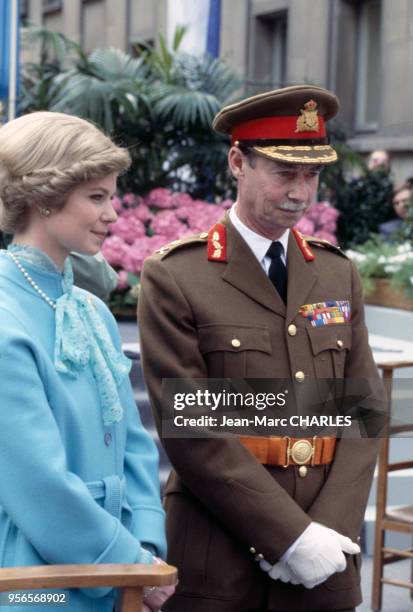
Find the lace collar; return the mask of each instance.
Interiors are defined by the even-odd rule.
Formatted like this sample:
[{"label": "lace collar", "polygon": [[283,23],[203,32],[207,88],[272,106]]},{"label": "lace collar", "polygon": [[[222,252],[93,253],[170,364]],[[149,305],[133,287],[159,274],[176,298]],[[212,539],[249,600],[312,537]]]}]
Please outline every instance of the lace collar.
[{"label": "lace collar", "polygon": [[42,271],[57,274],[62,277],[63,294],[56,300],[55,317],[55,336],[54,363],[57,371],[73,378],[77,377],[80,371],[89,365],[95,378],[100,398],[104,425],[108,426],[122,419],[123,411],[119,395],[119,388],[130,371],[131,363],[114,345],[107,328],[91,298],[90,294],[73,288],[73,274],[70,259],[66,259],[62,273],[48,256],[36,248],[12,243],[7,247],[23,264],[28,263]]}]

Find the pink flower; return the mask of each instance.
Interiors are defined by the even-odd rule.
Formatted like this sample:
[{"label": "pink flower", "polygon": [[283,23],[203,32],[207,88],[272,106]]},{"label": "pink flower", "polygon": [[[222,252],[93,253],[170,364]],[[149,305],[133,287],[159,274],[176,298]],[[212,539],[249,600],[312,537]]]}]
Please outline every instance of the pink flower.
[{"label": "pink flower", "polygon": [[122,210],[122,201],[117,196],[113,196],[111,201],[113,206],[113,207],[117,213],[120,213]]},{"label": "pink flower", "polygon": [[296,227],[300,232],[306,235],[314,235],[314,229],[315,229],[313,221],[304,216],[297,224]]},{"label": "pink flower", "polygon": [[146,204],[151,207],[156,207],[162,209],[175,208],[174,198],[172,193],[169,189],[161,188],[157,188],[152,190],[151,190],[144,200]]},{"label": "pink flower", "polygon": [[127,206],[131,206],[135,205],[138,198],[139,197],[132,193],[127,193],[123,195],[123,203],[127,205]]},{"label": "pink flower", "polygon": [[146,236],[137,240],[131,245],[128,248],[124,256],[122,263],[122,267],[129,272],[136,274],[140,274],[145,259],[170,241],[165,235],[157,235],[150,237]]},{"label": "pink flower", "polygon": [[149,255],[153,254],[156,250],[160,249],[163,246],[170,242],[167,236],[158,234],[150,237],[146,237],[146,242],[148,254]]},{"label": "pink flower", "polygon": [[193,234],[207,230],[224,216],[224,212],[220,205],[211,204],[201,200],[194,200],[191,205],[185,205],[176,210],[176,216],[181,220],[186,221]]},{"label": "pink flower", "polygon": [[120,270],[118,273],[118,279],[117,288],[118,290],[122,290],[126,289],[130,286],[128,280],[128,273],[124,270]]},{"label": "pink flower", "polygon": [[336,232],[337,226],[336,222],[334,221],[330,221],[332,222],[324,223],[317,229],[322,230],[333,234]]},{"label": "pink flower", "polygon": [[145,257],[149,254],[145,243],[145,237],[131,245],[130,245],[126,252],[122,262],[122,268],[132,273],[137,274],[141,272],[143,262]]},{"label": "pink flower", "polygon": [[145,227],[141,221],[130,214],[130,211],[126,211],[115,223],[110,224],[109,228],[111,233],[120,237],[127,243],[132,244],[136,238],[143,237],[145,234]]},{"label": "pink flower", "polygon": [[327,232],[330,236],[335,234],[336,230],[336,222],[339,215],[339,211],[333,207],[327,202],[317,202],[310,207],[304,218],[312,222],[314,227],[312,234],[318,236],[320,232]]},{"label": "pink flower", "polygon": [[141,202],[137,206],[132,209],[131,208],[131,213],[138,219],[143,223],[150,221],[154,218],[154,214],[151,212],[149,208],[145,203]]},{"label": "pink flower", "polygon": [[178,192],[173,194],[173,201],[176,208],[179,208],[183,206],[190,206],[192,202],[192,198],[189,194],[182,192]]},{"label": "pink flower", "polygon": [[117,236],[108,236],[105,240],[102,246],[102,253],[105,258],[111,266],[122,266],[123,261],[126,251],[127,253],[128,246],[121,237]]},{"label": "pink flower", "polygon": [[318,219],[319,224],[322,225],[333,222],[335,223],[339,215],[338,211],[332,207],[328,208],[327,208],[323,211],[321,213]]},{"label": "pink flower", "polygon": [[164,210],[166,211],[159,212],[152,221],[149,228],[156,234],[161,234],[168,237],[171,240],[178,238],[187,228],[177,217],[174,211]]}]

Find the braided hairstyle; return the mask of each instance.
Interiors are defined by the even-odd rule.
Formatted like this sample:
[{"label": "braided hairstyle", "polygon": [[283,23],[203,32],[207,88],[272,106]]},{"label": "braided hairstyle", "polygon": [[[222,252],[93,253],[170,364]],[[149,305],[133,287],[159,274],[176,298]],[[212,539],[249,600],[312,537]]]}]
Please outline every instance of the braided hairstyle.
[{"label": "braided hairstyle", "polygon": [[0,230],[13,234],[26,229],[32,207],[45,207],[56,210],[61,209],[73,189],[83,182],[100,179],[114,172],[118,174],[126,171],[130,164],[130,157],[127,150],[118,146],[90,122],[75,116],[59,113],[42,111],[23,116],[11,121],[0,128]]}]

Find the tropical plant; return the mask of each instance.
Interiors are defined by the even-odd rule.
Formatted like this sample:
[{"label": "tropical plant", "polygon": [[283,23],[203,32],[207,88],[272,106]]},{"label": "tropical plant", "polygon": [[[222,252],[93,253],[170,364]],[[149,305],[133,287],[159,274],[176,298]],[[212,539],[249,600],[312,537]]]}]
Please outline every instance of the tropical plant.
[{"label": "tropical plant", "polygon": [[[232,193],[233,187],[227,172],[226,154],[227,148],[226,139],[211,130],[213,115],[239,90],[240,82],[223,61],[206,55],[199,57],[181,53],[178,48],[186,29],[177,28],[171,50],[167,48],[164,38],[160,34],[158,48],[140,47],[139,58],[115,49],[98,49],[87,55],[79,46],[60,35],[46,35],[45,30],[32,30],[32,37],[41,38],[43,66],[32,64],[26,66],[26,85],[23,94],[23,107],[26,112],[42,108],[75,114],[92,120],[130,150],[133,162],[132,171],[122,179],[121,186],[124,191],[146,192],[155,187],[169,186],[177,190],[185,189],[194,196],[212,199],[218,194],[223,197]],[[67,66],[63,67],[64,50],[71,51]]]},{"label": "tropical plant", "polygon": [[22,46],[37,45],[39,52],[39,59],[35,62],[31,61],[22,64],[21,70],[19,110],[22,114],[39,110],[46,110],[52,107],[58,89],[56,85],[56,78],[62,72],[64,63],[68,57],[81,53],[81,47],[58,32],[53,32],[41,26],[22,27]]}]

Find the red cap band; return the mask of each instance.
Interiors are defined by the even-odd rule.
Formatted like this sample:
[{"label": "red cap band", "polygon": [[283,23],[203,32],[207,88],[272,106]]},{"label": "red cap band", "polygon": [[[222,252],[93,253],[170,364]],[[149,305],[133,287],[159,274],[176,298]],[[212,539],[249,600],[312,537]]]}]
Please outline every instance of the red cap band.
[{"label": "red cap band", "polygon": [[318,123],[319,127],[318,131],[297,131],[297,124],[298,116],[286,116],[268,117],[250,120],[238,125],[234,127],[231,134],[233,143],[238,140],[242,141],[262,139],[268,140],[273,139],[306,139],[325,138],[326,135],[325,124],[322,116],[318,115]]}]

